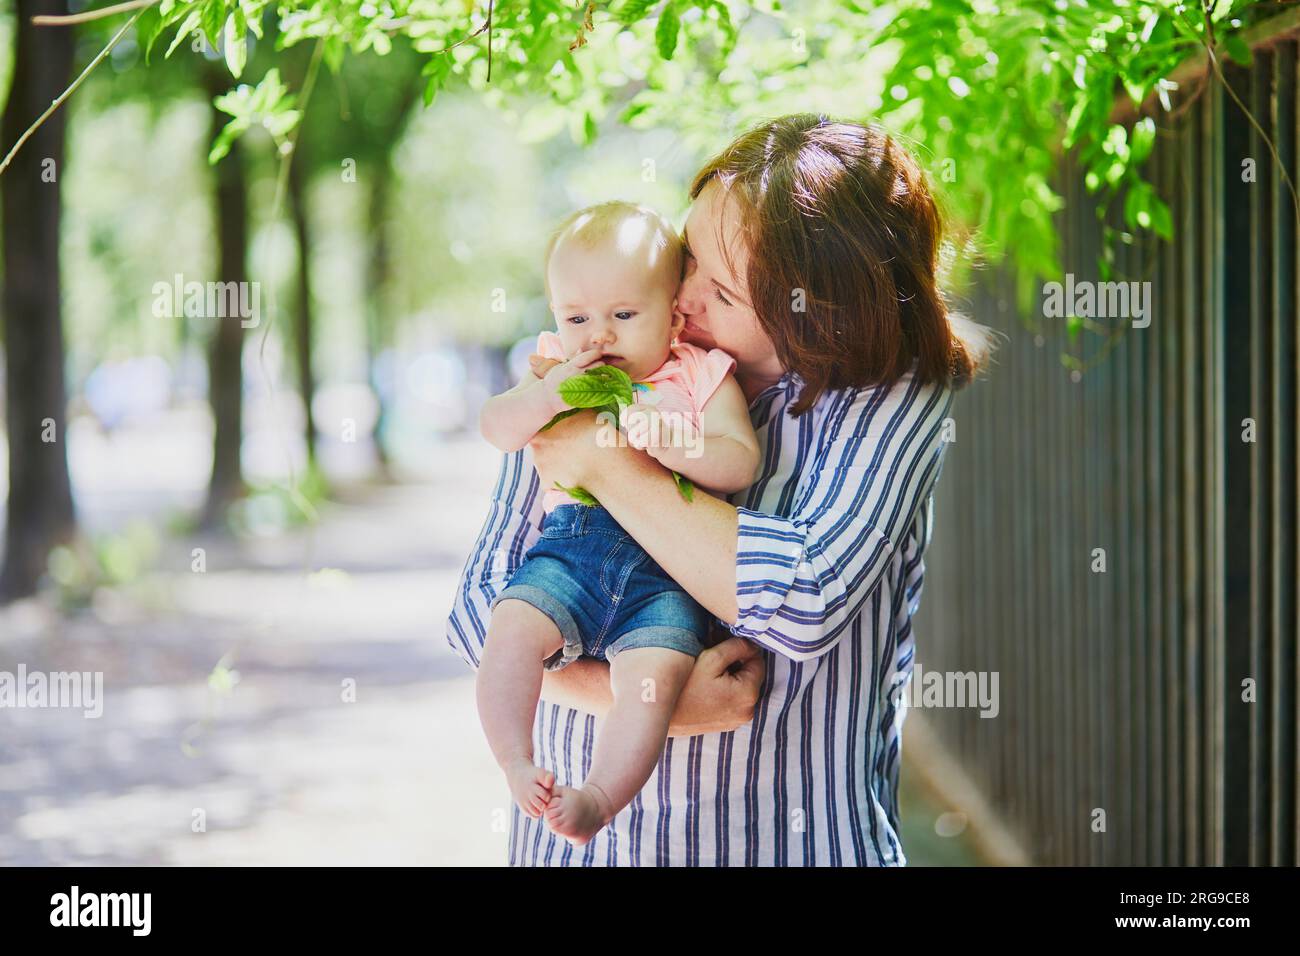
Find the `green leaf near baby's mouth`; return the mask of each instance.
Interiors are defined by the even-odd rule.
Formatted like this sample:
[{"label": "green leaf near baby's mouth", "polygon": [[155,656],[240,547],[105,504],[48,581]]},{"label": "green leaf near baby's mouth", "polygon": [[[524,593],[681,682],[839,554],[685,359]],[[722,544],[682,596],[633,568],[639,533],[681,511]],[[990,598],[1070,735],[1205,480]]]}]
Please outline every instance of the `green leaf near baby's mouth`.
[{"label": "green leaf near baby's mouth", "polygon": [[[605,365],[589,369],[562,382],[557,393],[571,408],[559,413],[538,431],[545,431],[560,421],[587,407],[610,413],[618,422],[622,406],[633,404],[633,384],[628,374],[615,366]],[[598,506],[598,500],[583,488],[567,488],[556,481],[554,487],[584,504]],[[681,495],[688,502],[693,501],[693,483],[688,479],[673,470],[674,480]]]}]

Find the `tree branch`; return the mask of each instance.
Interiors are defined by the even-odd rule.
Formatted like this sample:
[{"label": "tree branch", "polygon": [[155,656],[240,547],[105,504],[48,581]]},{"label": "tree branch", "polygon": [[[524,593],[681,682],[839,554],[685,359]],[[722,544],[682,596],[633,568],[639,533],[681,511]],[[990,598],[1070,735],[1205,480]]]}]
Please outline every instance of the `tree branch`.
[{"label": "tree branch", "polygon": [[122,27],[88,65],[85,69],[62,94],[58,96],[44,112],[19,138],[0,164],[0,175],[2,175],[23,145],[35,132],[67,99],[98,66],[109,54],[125,34],[136,22],[144,11],[140,8]]},{"label": "tree branch", "polygon": [[151,7],[161,0],[127,0],[111,6],[76,14],[62,15],[38,15],[31,18],[32,24],[40,26],[55,26],[72,25],[104,18],[128,10]]}]

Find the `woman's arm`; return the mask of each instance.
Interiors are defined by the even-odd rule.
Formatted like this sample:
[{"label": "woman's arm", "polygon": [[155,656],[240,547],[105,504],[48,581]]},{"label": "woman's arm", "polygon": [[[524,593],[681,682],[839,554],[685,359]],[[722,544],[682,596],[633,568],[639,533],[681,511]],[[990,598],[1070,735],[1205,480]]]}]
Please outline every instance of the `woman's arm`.
[{"label": "woman's arm", "polygon": [[587,410],[565,419],[530,442],[543,487],[574,484],[588,490],[671,577],[680,583],[702,606],[729,625],[737,621],[736,584],[737,511],[731,504],[709,495],[697,494],[692,502],[683,500],[669,471],[644,452],[610,441],[596,442],[597,431],[614,426],[597,422],[593,411]]},{"label": "woman's arm", "polygon": [[823,417],[825,422],[803,491],[792,515],[769,515],[700,495],[691,504],[680,498],[670,475],[646,455],[631,448],[597,447],[589,416],[574,415],[533,442],[535,461],[545,480],[579,484],[588,490],[673,578],[735,633],[795,660],[810,660],[830,651],[879,584],[935,483],[943,454],[942,425],[951,404],[951,391],[937,386],[918,387],[908,376],[891,388],[840,391]]},{"label": "woman's arm", "polygon": [[489,510],[478,537],[462,568],[446,630],[448,644],[473,670],[478,668],[490,618],[492,601],[506,586],[525,554],[538,539],[543,516],[542,497],[529,449],[526,445],[521,451],[502,456]]},{"label": "woman's arm", "polygon": [[[765,666],[761,652],[753,643],[737,638],[731,638],[702,651],[677,702],[668,731],[670,737],[686,737],[733,730],[751,720],[765,674]],[[560,670],[544,672],[541,696],[546,701],[590,713],[603,720],[613,704],[608,663],[583,656]]]}]

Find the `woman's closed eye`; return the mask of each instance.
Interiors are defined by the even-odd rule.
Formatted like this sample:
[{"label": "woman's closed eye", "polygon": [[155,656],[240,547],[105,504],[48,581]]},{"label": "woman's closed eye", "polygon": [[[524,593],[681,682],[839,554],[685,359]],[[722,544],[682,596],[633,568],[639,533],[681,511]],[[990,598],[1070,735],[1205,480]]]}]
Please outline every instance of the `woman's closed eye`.
[{"label": "woman's closed eye", "polygon": [[[696,261],[694,255],[686,245],[683,249],[684,254],[683,263],[683,275],[687,273],[688,269],[686,268],[688,264]],[[733,303],[714,285],[713,294],[716,299],[723,304],[730,307]]]}]

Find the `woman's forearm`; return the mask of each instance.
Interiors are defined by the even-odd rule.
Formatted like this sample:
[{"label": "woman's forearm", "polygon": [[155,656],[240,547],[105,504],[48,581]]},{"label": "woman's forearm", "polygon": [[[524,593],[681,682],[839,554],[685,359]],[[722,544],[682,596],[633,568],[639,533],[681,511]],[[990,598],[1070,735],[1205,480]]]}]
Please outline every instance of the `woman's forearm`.
[{"label": "woman's forearm", "polygon": [[541,694],[543,700],[595,715],[600,720],[607,715],[613,704],[609,663],[593,658],[581,657],[559,670],[548,670],[544,672]]},{"label": "woman's forearm", "polygon": [[[733,730],[750,720],[765,670],[762,657],[752,645],[733,639],[701,654],[691,675],[676,703],[668,731],[668,737],[686,737]],[[544,701],[594,715],[602,721],[613,707],[609,664],[595,658],[581,657],[560,670],[544,672],[541,697]]]},{"label": "woman's forearm", "polygon": [[734,623],[739,615],[736,593],[736,543],[738,535],[738,517],[735,507],[708,494],[696,494],[691,502],[683,500],[669,471],[645,453],[631,448],[603,448],[600,468],[583,480],[583,485],[652,558],[706,609],[728,624]]},{"label": "woman's forearm", "polygon": [[752,447],[731,436],[705,436],[702,442],[702,453],[692,455],[690,449],[681,444],[659,450],[656,457],[660,464],[683,475],[696,484],[726,494],[745,489],[753,483],[758,461],[757,447]]}]

